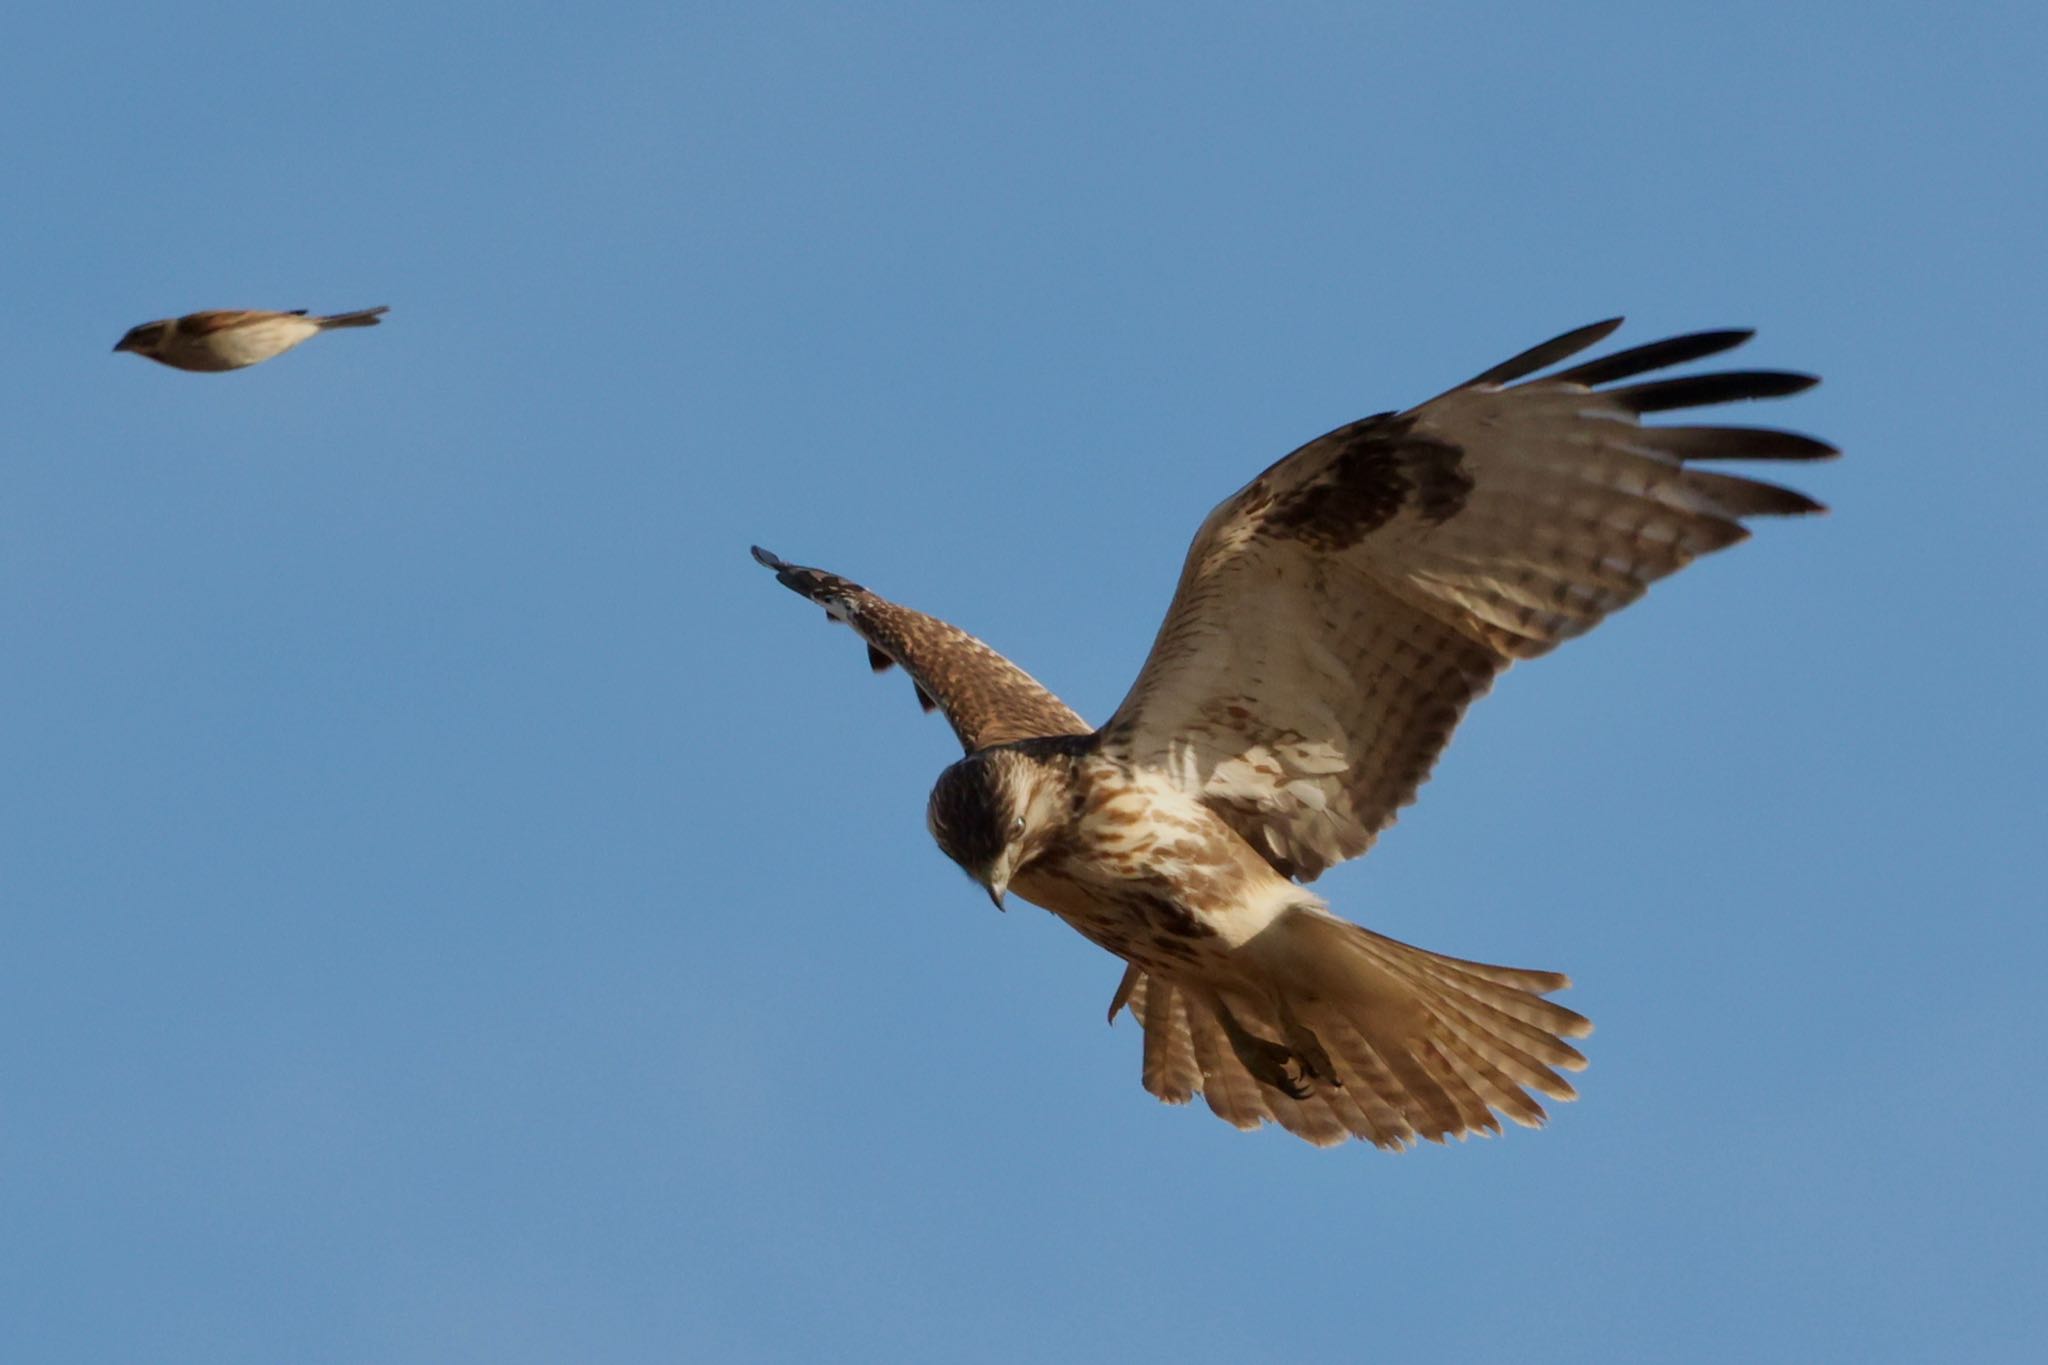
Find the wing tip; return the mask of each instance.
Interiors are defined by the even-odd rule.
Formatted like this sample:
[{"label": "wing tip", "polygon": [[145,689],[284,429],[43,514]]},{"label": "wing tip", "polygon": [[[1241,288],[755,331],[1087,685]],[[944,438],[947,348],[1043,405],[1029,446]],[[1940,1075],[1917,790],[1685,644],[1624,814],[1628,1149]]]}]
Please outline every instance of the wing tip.
[{"label": "wing tip", "polygon": [[1804,434],[1775,428],[1743,426],[1645,426],[1646,437],[1687,464],[1703,461],[1766,461],[1809,462],[1830,460],[1841,456],[1840,446]]},{"label": "wing tip", "polygon": [[1457,386],[1458,389],[1507,384],[1549,367],[1598,343],[1624,324],[1624,317],[1616,316],[1574,329],[1523,351]]},{"label": "wing tip", "polygon": [[1645,381],[1601,390],[1606,397],[1637,417],[1647,413],[1792,396],[1809,390],[1821,382],[1818,376],[1802,372],[1775,370],[1730,370]]},{"label": "wing tip", "polygon": [[861,585],[826,571],[791,563],[760,546],[751,546],[750,550],[755,561],[775,573],[780,584],[826,608],[828,615],[837,621],[839,617],[834,608],[834,602],[856,596],[865,592]]},{"label": "wing tip", "polygon": [[1589,388],[1695,361],[1740,347],[1755,336],[1754,328],[1717,328],[1686,333],[1623,349],[1546,376],[1542,382],[1574,384]]},{"label": "wing tip", "polygon": [[1831,509],[1828,505],[1798,490],[1780,489],[1783,496],[1777,505],[1760,511],[1759,515],[1804,516],[1827,516]]},{"label": "wing tip", "polygon": [[784,586],[808,599],[816,601],[816,595],[812,590],[815,584],[815,572],[790,563],[760,546],[750,546],[750,552],[755,561],[775,574],[778,581]]}]

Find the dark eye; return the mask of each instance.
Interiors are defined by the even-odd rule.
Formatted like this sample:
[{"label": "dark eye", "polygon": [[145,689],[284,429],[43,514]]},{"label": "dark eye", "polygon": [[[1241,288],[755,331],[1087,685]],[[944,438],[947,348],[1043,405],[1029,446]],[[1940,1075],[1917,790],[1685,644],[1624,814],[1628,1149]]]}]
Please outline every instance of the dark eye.
[{"label": "dark eye", "polygon": [[1014,836],[1021,835],[1025,830],[1025,819],[1021,816],[1017,816],[1013,821],[1010,828],[1010,833]]}]

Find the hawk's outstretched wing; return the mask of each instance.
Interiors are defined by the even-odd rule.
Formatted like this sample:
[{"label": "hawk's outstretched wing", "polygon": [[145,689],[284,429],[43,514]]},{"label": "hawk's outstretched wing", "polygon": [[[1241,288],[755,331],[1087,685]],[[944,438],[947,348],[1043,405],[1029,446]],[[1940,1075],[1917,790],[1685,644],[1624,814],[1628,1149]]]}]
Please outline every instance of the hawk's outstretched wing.
[{"label": "hawk's outstretched wing", "polygon": [[1091,733],[1092,728],[1040,683],[980,640],[940,620],[883,599],[855,583],[825,571],[790,564],[756,546],[753,558],[776,573],[778,581],[824,608],[829,618],[850,625],[867,644],[870,665],[877,673],[899,664],[911,676],[920,705],[942,710],[967,752],[1025,738]]},{"label": "hawk's outstretched wing", "polygon": [[1734,371],[1636,382],[1636,376],[1725,351],[1748,339],[1749,331],[1701,332],[1627,350],[1538,379],[1526,377],[1600,341],[1620,319],[1580,329],[1534,348],[1416,408],[1355,421],[1292,452],[1215,509],[1193,540],[1175,596],[1139,679],[1103,732],[1104,749],[1163,772],[1205,801],[1286,874],[1310,880],[1332,863],[1362,853],[1422,784],[1467,705],[1513,660],[1533,657],[1586,630],[1695,557],[1744,538],[1743,517],[1821,511],[1811,498],[1770,484],[1691,467],[1695,460],[1817,459],[1837,453],[1819,440],[1769,429],[1642,425],[1642,413],[1797,393],[1817,381],[1777,371]]}]

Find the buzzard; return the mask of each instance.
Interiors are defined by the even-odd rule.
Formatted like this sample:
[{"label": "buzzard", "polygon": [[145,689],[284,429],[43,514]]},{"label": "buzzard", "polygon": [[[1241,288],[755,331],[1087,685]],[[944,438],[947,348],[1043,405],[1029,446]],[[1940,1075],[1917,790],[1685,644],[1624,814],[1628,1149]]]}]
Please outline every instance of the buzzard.
[{"label": "buzzard", "polygon": [[862,636],[872,669],[904,668],[924,709],[943,711],[967,753],[938,777],[926,818],[936,843],[1001,905],[1008,891],[1048,910],[1127,964],[1108,1014],[1127,1009],[1143,1027],[1142,1085],[1169,1104],[1202,1096],[1217,1115],[1241,1129],[1272,1121],[1319,1146],[1359,1137],[1387,1149],[1545,1120],[1534,1093],[1569,1100],[1589,1021],[1546,997],[1571,984],[1563,974],[1456,959],[1396,941],[1339,917],[1305,885],[1333,863],[1362,854],[1416,793],[1467,706],[1505,668],[1584,632],[1696,557],[1745,538],[1745,517],[1820,512],[1815,500],[1776,485],[1696,467],[1698,460],[1814,460],[1838,452],[1807,436],[1762,428],[1644,424],[1644,414],[1798,393],[1818,381],[1804,374],[1748,370],[1643,378],[1741,345],[1749,330],[1699,331],[1538,375],[1613,333],[1615,318],[1542,343],[1417,407],[1356,420],[1292,451],[1218,506],[1198,531],[1152,650],[1124,701],[1099,729],[978,638],[836,575],[752,551],[783,583]]}]

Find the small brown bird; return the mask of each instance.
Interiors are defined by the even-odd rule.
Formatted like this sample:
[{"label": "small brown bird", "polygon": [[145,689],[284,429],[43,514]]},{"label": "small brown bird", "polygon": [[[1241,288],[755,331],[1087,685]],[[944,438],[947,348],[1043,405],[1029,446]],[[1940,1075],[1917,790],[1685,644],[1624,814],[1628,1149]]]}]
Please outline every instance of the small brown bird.
[{"label": "small brown bird", "polygon": [[281,312],[258,310],[210,310],[142,324],[129,330],[113,349],[117,352],[129,351],[177,369],[199,372],[222,372],[254,365],[281,355],[317,333],[331,329],[374,326],[389,307],[382,306],[330,316],[308,316],[304,309]]}]

